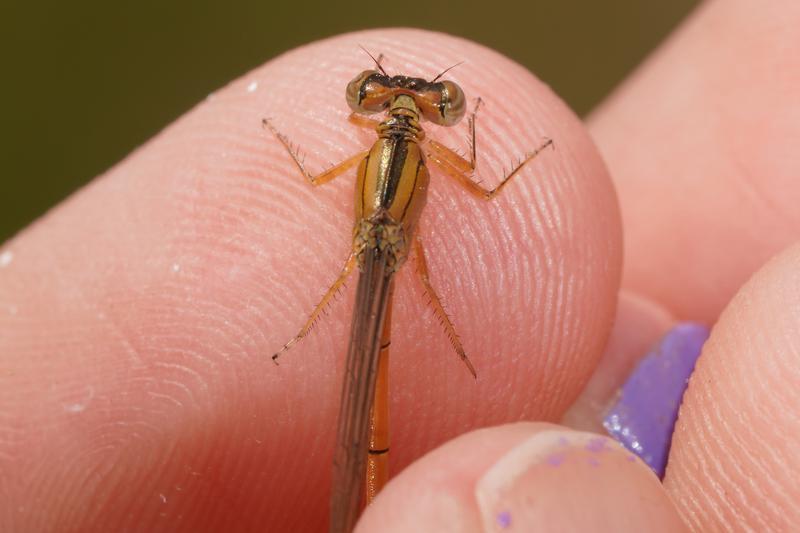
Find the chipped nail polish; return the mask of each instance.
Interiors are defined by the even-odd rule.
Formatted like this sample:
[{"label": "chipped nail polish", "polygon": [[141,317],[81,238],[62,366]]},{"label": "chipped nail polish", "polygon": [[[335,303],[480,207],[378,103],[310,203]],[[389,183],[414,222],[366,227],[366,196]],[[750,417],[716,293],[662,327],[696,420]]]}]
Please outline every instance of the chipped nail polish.
[{"label": "chipped nail polish", "polygon": [[621,389],[619,398],[606,414],[603,424],[609,434],[652,468],[659,477],[663,477],[676,418],[683,394],[702,348],[709,335],[709,329],[705,326],[693,323],[682,323],[671,329],[640,362]]},{"label": "chipped nail polish", "polygon": [[622,446],[606,436],[574,431],[552,430],[539,432],[504,455],[476,484],[476,495],[486,531],[527,531],[531,525],[547,522],[549,513],[558,512],[552,504],[535,495],[543,492],[555,497],[557,493],[550,489],[559,484],[553,480],[564,481],[571,477],[582,476],[581,471],[588,469],[593,471],[604,467],[616,473],[621,466],[629,462],[629,454]]}]

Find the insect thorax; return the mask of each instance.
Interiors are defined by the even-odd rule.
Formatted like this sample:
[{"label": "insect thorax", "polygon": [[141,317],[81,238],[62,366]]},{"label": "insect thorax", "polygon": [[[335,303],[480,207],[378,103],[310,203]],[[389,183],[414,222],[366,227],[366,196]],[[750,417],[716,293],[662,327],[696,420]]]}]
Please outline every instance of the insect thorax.
[{"label": "insect thorax", "polygon": [[365,252],[369,249],[375,249],[386,253],[387,273],[394,273],[400,268],[407,258],[408,248],[405,231],[402,225],[394,220],[385,210],[380,210],[368,219],[362,219],[358,221],[354,229],[353,250],[357,258],[359,269],[363,271],[364,266]]}]

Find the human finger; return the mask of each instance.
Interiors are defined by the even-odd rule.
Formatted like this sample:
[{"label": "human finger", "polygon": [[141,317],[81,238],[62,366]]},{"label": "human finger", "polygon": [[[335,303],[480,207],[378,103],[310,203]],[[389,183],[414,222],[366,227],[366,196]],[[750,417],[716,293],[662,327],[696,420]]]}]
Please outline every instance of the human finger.
[{"label": "human finger", "polygon": [[426,455],[393,480],[366,511],[355,531],[363,533],[374,531],[464,532],[505,531],[652,531],[677,532],[685,529],[666,493],[651,470],[610,438],[540,423],[520,423],[479,430],[460,437]]},{"label": "human finger", "polygon": [[[264,116],[304,150],[308,167],[319,170],[366,148],[376,133],[358,130],[346,121],[345,83],[371,63],[358,46],[389,55],[385,64],[391,71],[431,76],[465,58],[469,61],[447,75],[486,103],[479,116],[479,175],[495,180],[504,161],[521,156],[548,136],[559,145],[528,166],[493,204],[479,202],[436,173],[421,233],[427,245],[431,273],[479,373],[477,382],[464,370],[435,321],[428,319],[421,289],[408,268],[399,275],[392,350],[400,355],[392,365],[394,459],[399,468],[442,441],[475,426],[521,418],[558,418],[578,393],[602,351],[613,316],[620,264],[620,229],[615,197],[605,169],[580,123],[546,87],[518,65],[479,45],[444,35],[410,30],[382,30],[343,35],[289,52],[218,91],[123,162],[5,245],[0,299],[5,307],[0,340],[3,447],[0,454],[6,481],[3,514],[16,530],[68,527],[81,531],[139,529],[244,530],[268,523],[275,530],[319,529],[325,520],[341,366],[350,312],[349,301],[339,302],[324,323],[275,367],[268,358],[295,332],[340,269],[350,247],[353,183],[344,178],[315,190],[304,180],[281,144],[260,124]],[[458,147],[467,130],[427,129],[445,144]],[[38,501],[36,515],[24,513],[29,501]]]},{"label": "human finger", "polygon": [[704,3],[671,38],[590,117],[589,126],[608,164],[619,192],[625,235],[625,254],[623,286],[667,307],[677,318],[712,323],[736,291],[766,260],[795,240],[800,228],[797,140],[800,136],[800,78],[796,77],[800,47],[796,29],[800,23],[800,2],[781,0],[755,8],[746,0],[710,1]]},{"label": "human finger", "polygon": [[664,483],[684,519],[695,530],[792,530],[800,520],[800,489],[797,484],[800,462],[795,446],[800,436],[800,396],[796,393],[800,379],[800,338],[797,327],[800,301],[800,247],[795,245],[774,258],[743,287],[722,314],[704,348],[686,391],[673,437],[667,472]]}]

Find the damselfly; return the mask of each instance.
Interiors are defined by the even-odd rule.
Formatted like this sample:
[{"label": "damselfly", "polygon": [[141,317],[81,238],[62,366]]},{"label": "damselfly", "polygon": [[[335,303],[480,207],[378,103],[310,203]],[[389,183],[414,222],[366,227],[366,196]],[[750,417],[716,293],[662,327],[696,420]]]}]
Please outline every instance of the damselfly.
[{"label": "damselfly", "polygon": [[[423,244],[417,236],[418,221],[426,201],[429,176],[425,163],[426,157],[473,196],[488,200],[494,198],[523,167],[553,141],[547,139],[535,150],[529,153],[492,189],[485,189],[473,177],[476,164],[476,116],[482,101],[478,99],[468,119],[470,153],[469,160],[436,141],[426,139],[420,121],[425,120],[440,126],[454,126],[464,117],[466,109],[465,93],[453,82],[441,79],[447,69],[430,81],[401,75],[389,76],[378,59],[373,58],[377,69],[363,71],[347,85],[346,99],[352,112],[349,120],[357,125],[374,128],[379,137],[369,150],[357,154],[319,174],[313,175],[305,167],[296,148],[267,118],[262,122],[281,142],[301,173],[315,186],[327,183],[358,164],[352,249],[339,276],[323,297],[299,332],[272,357],[274,361],[310,332],[355,267],[359,272],[338,422],[330,514],[330,532],[349,532],[353,528],[365,495],[368,503],[388,478],[388,365],[393,277],[412,252],[415,256],[420,280],[453,347],[474,377],[476,372],[466,355],[455,329],[429,279]],[[387,112],[386,120],[376,121],[364,115]]]}]

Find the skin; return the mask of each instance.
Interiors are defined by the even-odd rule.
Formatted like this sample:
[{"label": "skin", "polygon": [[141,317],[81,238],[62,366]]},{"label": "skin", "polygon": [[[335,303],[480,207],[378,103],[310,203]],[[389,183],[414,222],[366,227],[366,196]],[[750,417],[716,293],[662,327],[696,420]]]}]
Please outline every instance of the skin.
[{"label": "skin", "polygon": [[[473,381],[428,313],[411,261],[398,276],[392,350],[392,464],[397,476],[363,516],[358,531],[482,531],[506,522],[496,509],[497,479],[517,480],[505,497],[515,525],[554,529],[662,530],[783,529],[800,520],[797,454],[790,449],[800,433],[796,388],[800,340],[795,329],[800,278],[795,178],[800,84],[790,63],[800,52],[792,33],[800,21],[800,8],[790,0],[777,1],[756,11],[744,0],[707,3],[591,117],[588,128],[606,160],[607,168],[583,126],[549,90],[518,66],[477,45],[439,34],[405,30],[350,34],[284,54],[216,93],[115,167],[3,246],[0,278],[0,530],[123,531],[320,531],[326,522],[330,462],[350,302],[348,292],[311,335],[274,367],[268,357],[292,335],[341,267],[349,247],[353,182],[348,176],[313,190],[259,121],[266,114],[308,153],[307,163],[319,170],[366,147],[375,136],[346,122],[343,86],[368,64],[357,45],[388,53],[386,68],[428,75],[467,56],[470,61],[447,75],[487,103],[478,118],[481,177],[493,184],[503,164],[536,146],[544,134],[557,141],[492,204],[479,202],[435,170],[421,228],[431,272],[480,377]],[[647,347],[677,319],[717,321],[686,395],[663,486],[645,467],[609,445],[596,457],[581,430],[596,429],[597,414]],[[428,134],[451,147],[464,148],[464,126],[450,129],[427,127]],[[568,459],[555,478],[547,466],[560,442]],[[565,421],[568,426],[539,423],[507,424],[519,420]]]}]

